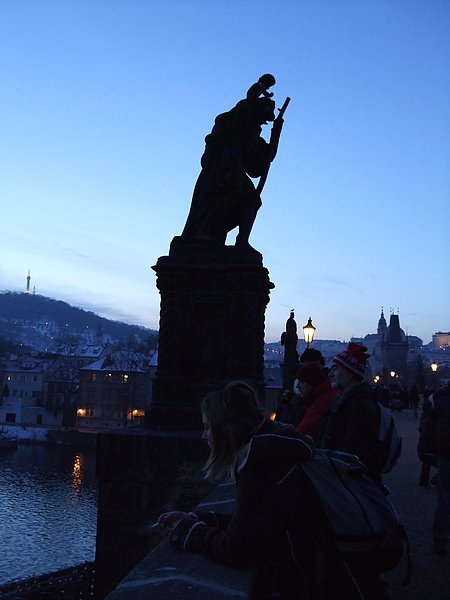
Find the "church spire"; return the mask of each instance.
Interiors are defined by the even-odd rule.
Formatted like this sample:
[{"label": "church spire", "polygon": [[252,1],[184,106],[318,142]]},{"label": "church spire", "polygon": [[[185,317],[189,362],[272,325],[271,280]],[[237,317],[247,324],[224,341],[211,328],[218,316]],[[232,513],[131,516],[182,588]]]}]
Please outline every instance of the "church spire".
[{"label": "church spire", "polygon": [[381,309],[381,315],[378,324],[377,330],[378,334],[384,334],[386,331],[387,327],[387,323],[385,318],[384,315],[383,306]]}]

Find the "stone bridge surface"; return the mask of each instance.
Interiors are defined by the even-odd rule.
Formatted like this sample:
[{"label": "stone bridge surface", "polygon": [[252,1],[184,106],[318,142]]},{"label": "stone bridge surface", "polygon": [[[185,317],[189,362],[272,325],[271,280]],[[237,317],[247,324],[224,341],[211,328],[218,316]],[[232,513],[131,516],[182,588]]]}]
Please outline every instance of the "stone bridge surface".
[{"label": "stone bridge surface", "polygon": [[[450,600],[450,558],[433,555],[431,548],[431,530],[436,498],[436,489],[431,485],[419,487],[420,464],[416,452],[418,420],[414,418],[411,409],[394,414],[398,428],[403,437],[403,452],[396,467],[384,479],[391,492],[391,499],[398,511],[409,535],[413,568],[413,580],[408,586],[402,585],[406,572],[405,560],[394,570],[385,575],[394,600]],[[220,566],[203,557],[172,551],[166,539],[140,562],[107,598],[107,600],[142,600],[150,598],[154,600],[180,599],[213,600],[246,598],[250,580],[250,573]],[[227,484],[216,488],[201,504],[202,510],[216,509],[225,512],[232,510],[233,496],[233,485]]]}]

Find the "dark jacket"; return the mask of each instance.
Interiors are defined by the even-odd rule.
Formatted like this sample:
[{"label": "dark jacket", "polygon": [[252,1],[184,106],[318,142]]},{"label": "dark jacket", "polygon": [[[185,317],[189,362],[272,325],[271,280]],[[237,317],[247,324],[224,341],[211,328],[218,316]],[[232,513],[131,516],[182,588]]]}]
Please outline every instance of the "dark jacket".
[{"label": "dark jacket", "polygon": [[446,460],[450,460],[450,387],[448,387],[444,390],[441,390],[435,394],[435,409],[437,416],[437,450],[438,456]]},{"label": "dark jacket", "polygon": [[378,434],[380,414],[380,410],[377,403],[373,400],[370,387],[366,382],[361,382],[342,394],[331,406],[323,417],[317,442],[317,447],[348,452],[356,455],[366,466],[368,471],[375,480],[381,483],[381,477],[382,461],[378,451],[380,446],[378,439]]},{"label": "dark jacket", "polygon": [[276,414],[276,421],[296,426],[298,424],[303,408],[303,399],[292,391],[290,390],[285,390],[281,395],[278,402]]},{"label": "dark jacket", "polygon": [[419,457],[422,461],[427,456],[436,455],[446,460],[450,460],[450,389],[448,387],[431,395],[425,402],[423,407],[419,429],[420,434],[418,444],[418,451]]},{"label": "dark jacket", "polygon": [[434,466],[437,466],[437,426],[436,413],[434,409],[434,399],[432,394],[423,403],[419,426],[419,436],[417,446],[417,450],[419,459]]},{"label": "dark jacket", "polygon": [[220,563],[233,567],[255,567],[255,578],[248,598],[255,600],[271,599],[274,592],[282,590],[294,596],[307,588],[309,596],[315,600],[334,600],[337,596],[352,600],[361,599],[347,568],[338,557],[320,507],[302,471],[295,468],[299,462],[309,460],[313,454],[313,446],[310,438],[297,433],[294,427],[276,422],[266,421],[251,439],[248,457],[236,474],[236,508],[232,516],[227,518],[222,515],[197,513],[200,521],[181,523],[172,535],[171,544],[181,549],[207,556]]}]

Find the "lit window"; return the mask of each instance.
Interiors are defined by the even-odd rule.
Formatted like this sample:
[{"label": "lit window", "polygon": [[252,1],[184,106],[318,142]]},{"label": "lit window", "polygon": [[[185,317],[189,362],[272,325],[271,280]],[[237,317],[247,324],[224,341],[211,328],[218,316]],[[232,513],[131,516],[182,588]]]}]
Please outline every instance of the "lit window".
[{"label": "lit window", "polygon": [[146,414],[145,413],[143,410],[139,409],[133,409],[132,412],[132,416],[135,417],[142,417]]}]

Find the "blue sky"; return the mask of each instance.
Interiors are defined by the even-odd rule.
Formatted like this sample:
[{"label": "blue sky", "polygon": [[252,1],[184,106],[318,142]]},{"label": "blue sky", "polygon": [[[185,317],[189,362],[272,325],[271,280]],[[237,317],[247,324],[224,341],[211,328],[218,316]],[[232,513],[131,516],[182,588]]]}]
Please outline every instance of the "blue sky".
[{"label": "blue sky", "polygon": [[435,331],[450,331],[450,238],[448,231],[450,212],[450,2],[446,0],[297,0],[293,1],[153,0],[3,0],[0,6],[0,67],[2,86],[0,97],[0,197],[2,202],[0,290],[24,290],[28,268],[37,293],[59,299],[109,317],[158,329],[159,296],[152,267],[184,227],[204,145],[216,115],[231,108],[263,72],[273,72],[278,82],[272,90],[278,107],[291,96],[277,158],[270,171],[250,241],[262,253],[274,287],[266,314],[266,341],[278,340],[293,307],[300,327],[311,315],[319,338],[347,339],[375,331],[381,309],[399,312],[402,328],[428,342]]}]

